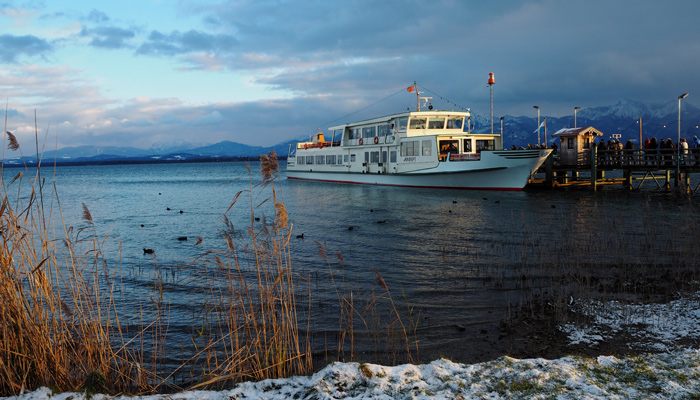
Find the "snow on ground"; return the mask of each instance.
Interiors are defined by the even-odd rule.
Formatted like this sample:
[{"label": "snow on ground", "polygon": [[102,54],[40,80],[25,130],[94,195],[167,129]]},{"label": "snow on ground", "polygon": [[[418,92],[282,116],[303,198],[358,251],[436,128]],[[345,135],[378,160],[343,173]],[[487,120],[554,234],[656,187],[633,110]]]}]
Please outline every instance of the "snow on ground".
[{"label": "snow on ground", "polygon": [[[114,399],[172,400],[315,399],[541,399],[547,398],[568,399],[684,399],[698,396],[700,385],[700,350],[685,350],[657,355],[619,359],[615,357],[603,356],[593,359],[567,357],[556,360],[534,359],[519,360],[507,357],[484,363],[467,365],[440,359],[424,365],[404,365],[389,367],[372,364],[333,363],[310,377],[297,377],[242,383],[229,390],[219,391],[192,391],[175,394],[132,397],[119,396]],[[34,392],[16,397],[17,399],[56,400],[81,400],[87,398],[81,393],[67,393],[52,395],[49,389],[43,388]],[[92,399],[99,400],[113,399],[103,395],[96,395]]]},{"label": "snow on ground", "polygon": [[[217,391],[191,391],[179,393],[135,397],[98,395],[91,397],[96,400],[166,400],[317,399],[493,399],[677,399],[700,398],[700,349],[672,349],[675,340],[700,337],[700,296],[696,296],[664,304],[638,305],[625,305],[615,302],[579,302],[572,307],[574,311],[590,317],[589,325],[580,327],[569,324],[560,328],[567,332],[572,343],[597,343],[623,329],[654,349],[665,351],[660,354],[618,358],[611,356],[600,356],[594,359],[578,357],[566,357],[555,360],[499,358],[493,361],[471,365],[456,363],[443,359],[422,365],[409,364],[392,367],[370,364],[348,363],[333,363],[311,376],[240,383],[229,390]],[[83,400],[87,397],[81,393],[65,393],[53,395],[46,387],[12,398],[19,400]]]},{"label": "snow on ground", "polygon": [[628,342],[628,348],[635,350],[645,350],[668,351],[676,348],[677,341],[681,339],[700,339],[700,293],[692,296],[662,304],[622,304],[616,301],[602,302],[595,300],[590,300],[583,302],[576,302],[572,307],[573,313],[578,313],[591,319],[591,323],[585,325],[567,324],[560,326],[561,330],[569,335],[570,344],[582,343],[592,345],[605,341],[614,335],[623,332],[636,340]]}]

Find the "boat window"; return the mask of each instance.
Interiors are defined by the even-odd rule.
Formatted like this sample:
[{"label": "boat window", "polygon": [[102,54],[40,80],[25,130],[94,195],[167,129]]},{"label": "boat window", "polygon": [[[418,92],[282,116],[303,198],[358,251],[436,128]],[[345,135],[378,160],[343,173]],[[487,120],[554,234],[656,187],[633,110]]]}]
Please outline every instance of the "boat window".
[{"label": "boat window", "polygon": [[375,152],[371,152],[371,158],[370,162],[373,163],[379,163],[379,151],[373,151]]},{"label": "boat window", "polygon": [[[343,155],[338,155],[337,158],[337,163],[341,165],[343,164]],[[347,157],[347,155],[344,156]]]},{"label": "boat window", "polygon": [[317,157],[316,155],[315,163],[320,165],[324,164],[325,158],[326,157],[322,155],[318,155]]},{"label": "boat window", "polygon": [[458,144],[459,144],[458,140],[440,140],[439,142],[440,150],[440,154],[453,153],[453,154],[458,153]]},{"label": "boat window", "polygon": [[390,162],[392,163],[396,163],[397,161],[397,152],[395,151],[391,151],[390,154]]},{"label": "boat window", "polygon": [[429,123],[428,128],[431,129],[444,129],[445,122],[445,118],[439,117],[429,118]]},{"label": "boat window", "polygon": [[327,155],[326,158],[326,164],[332,165],[336,164],[336,155]]},{"label": "boat window", "polygon": [[398,131],[404,132],[406,130],[408,123],[408,117],[402,117],[398,119],[398,126],[396,127]]},{"label": "boat window", "polygon": [[463,153],[471,153],[472,151],[472,143],[471,139],[464,139],[463,142]]},{"label": "boat window", "polygon": [[350,157],[350,162],[353,162],[353,164],[356,160],[356,156],[355,154],[351,154]]},{"label": "boat window", "polygon": [[391,126],[388,124],[384,124],[382,125],[378,125],[377,128],[377,136],[379,136],[381,137],[389,135],[391,132]]},{"label": "boat window", "polygon": [[365,138],[371,138],[375,136],[376,136],[376,127],[374,126],[370,126],[372,127],[366,127],[362,128],[362,137]]},{"label": "boat window", "polygon": [[429,156],[431,155],[432,141],[430,140],[423,140],[422,143],[422,155],[425,156]]},{"label": "boat window", "polygon": [[[346,163],[347,164],[349,160],[349,156],[347,154],[345,155],[344,156],[344,163]],[[355,161],[354,158],[354,154],[353,156],[353,160],[351,161]]]},{"label": "boat window", "polygon": [[386,163],[387,161],[387,151],[383,151],[382,154],[382,163]]},{"label": "boat window", "polygon": [[365,163],[369,162],[369,152],[365,152],[364,155],[364,161]]},{"label": "boat window", "polygon": [[476,148],[477,152],[481,152],[483,150],[493,150],[494,148],[494,141],[492,140],[476,140]]},{"label": "boat window", "polygon": [[361,129],[359,128],[353,128],[351,129],[350,130],[350,135],[349,139],[358,139],[362,137],[361,134]]},{"label": "boat window", "polygon": [[408,142],[402,142],[401,145],[401,155],[402,157],[407,156],[415,156],[419,155],[419,142],[417,141],[412,141]]},{"label": "boat window", "polygon": [[314,164],[314,157],[312,156],[306,156],[306,164],[310,165]]},{"label": "boat window", "polygon": [[447,121],[447,129],[462,129],[463,125],[463,118],[461,117],[449,117]]},{"label": "boat window", "polygon": [[410,119],[410,129],[425,129],[426,125],[426,118],[417,118],[415,117]]},{"label": "boat window", "polygon": [[298,157],[297,158],[297,164],[302,165],[306,162],[303,161],[305,161],[305,157],[304,156],[300,156]]}]

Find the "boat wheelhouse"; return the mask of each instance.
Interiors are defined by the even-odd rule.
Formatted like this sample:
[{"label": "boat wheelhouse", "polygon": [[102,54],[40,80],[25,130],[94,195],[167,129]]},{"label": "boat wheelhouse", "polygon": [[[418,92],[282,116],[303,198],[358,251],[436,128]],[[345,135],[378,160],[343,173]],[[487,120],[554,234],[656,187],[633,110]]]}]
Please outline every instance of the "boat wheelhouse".
[{"label": "boat wheelhouse", "polygon": [[316,133],[310,141],[292,145],[287,162],[287,178],[296,179],[363,184],[437,188],[512,190],[521,190],[551,152],[547,149],[525,150],[504,150],[499,134],[471,132],[469,124],[470,111],[423,111],[419,110],[400,113],[372,119],[330,127],[327,135],[322,132]]}]

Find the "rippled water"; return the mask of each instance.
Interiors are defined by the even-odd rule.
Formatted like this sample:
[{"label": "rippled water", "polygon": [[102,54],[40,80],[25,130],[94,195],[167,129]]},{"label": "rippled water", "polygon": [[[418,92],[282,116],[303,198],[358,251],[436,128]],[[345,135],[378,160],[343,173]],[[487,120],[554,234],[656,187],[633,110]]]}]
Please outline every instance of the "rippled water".
[{"label": "rippled water", "polygon": [[[420,340],[421,360],[446,355],[458,360],[473,361],[488,354],[486,335],[498,332],[501,322],[513,312],[513,307],[551,290],[551,278],[571,273],[557,269],[563,264],[571,265],[571,257],[582,264],[615,265],[626,263],[673,262],[698,238],[686,230],[688,219],[696,219],[698,207],[693,197],[651,189],[630,193],[620,189],[557,191],[485,192],[383,187],[282,180],[281,189],[293,229],[291,248],[292,265],[308,285],[314,317],[311,327],[319,353],[333,347],[337,337],[338,304],[336,289],[359,300],[382,291],[377,282],[377,272],[383,277],[399,310]],[[186,276],[202,271],[188,271],[187,263],[206,250],[226,248],[221,235],[223,217],[239,191],[250,190],[251,184],[246,162],[59,167],[54,175],[64,221],[76,231],[89,226],[82,218],[84,203],[92,215],[95,236],[105,239],[102,249],[111,267],[120,270],[123,307],[137,312],[139,303],[151,293],[155,276],[165,280],[164,294],[174,316],[168,332],[185,342],[200,321],[192,320],[192,307],[201,306],[199,282]],[[250,223],[250,199],[244,196],[226,215],[242,233]],[[262,206],[255,216],[273,217],[271,209]],[[252,164],[253,184],[259,182],[257,162]],[[143,248],[154,249],[155,255],[144,254]],[[17,169],[7,169],[6,177],[14,175]],[[9,194],[20,184],[16,182],[7,189]],[[327,260],[320,254],[319,247],[325,249]],[[256,206],[265,196],[252,199]],[[330,273],[336,272],[334,285]]]}]

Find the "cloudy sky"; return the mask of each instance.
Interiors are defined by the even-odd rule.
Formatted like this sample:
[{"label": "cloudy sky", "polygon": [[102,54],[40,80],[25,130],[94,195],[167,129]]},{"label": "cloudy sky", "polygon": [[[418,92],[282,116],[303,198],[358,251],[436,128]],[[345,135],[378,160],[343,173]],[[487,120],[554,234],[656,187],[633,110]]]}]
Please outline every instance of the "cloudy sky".
[{"label": "cloudy sky", "polygon": [[336,124],[401,111],[415,104],[415,96],[404,90],[415,81],[439,109],[470,108],[475,115],[489,115],[488,72],[495,72],[494,115],[536,116],[535,103],[541,107],[543,115],[562,116],[573,113],[573,106],[590,107],[610,105],[622,99],[664,103],[690,91],[689,103],[700,104],[700,1],[591,0],[583,1],[359,0],[272,0],[137,0],[104,1],[52,0],[0,0],[0,96],[7,110],[7,129],[15,133],[22,143],[34,143],[35,119],[40,141],[46,140],[48,148],[84,145],[125,145],[146,148],[163,143],[211,144],[225,139],[251,145],[271,145]]}]

